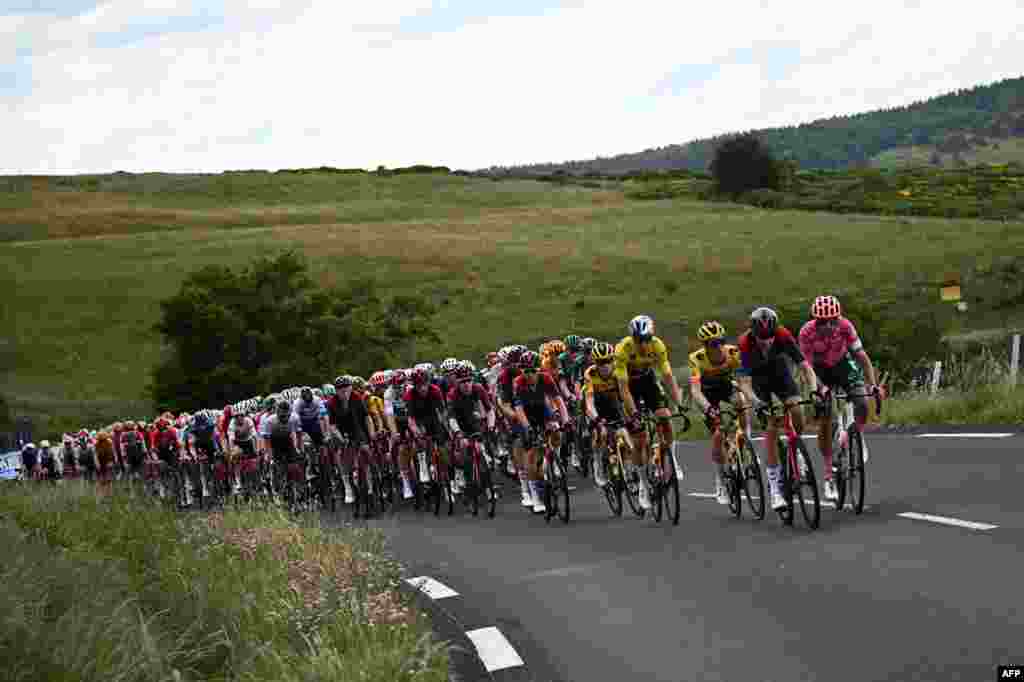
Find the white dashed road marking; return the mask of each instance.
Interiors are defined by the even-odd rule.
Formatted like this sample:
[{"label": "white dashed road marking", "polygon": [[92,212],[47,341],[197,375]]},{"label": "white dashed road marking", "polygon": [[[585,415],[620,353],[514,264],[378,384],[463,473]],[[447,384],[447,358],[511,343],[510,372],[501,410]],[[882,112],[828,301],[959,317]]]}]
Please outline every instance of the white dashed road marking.
[{"label": "white dashed road marking", "polygon": [[473,643],[488,672],[524,665],[523,661],[516,651],[497,627],[486,627],[466,632],[466,634]]},{"label": "white dashed road marking", "polygon": [[899,513],[900,517],[918,520],[928,521],[941,524],[966,528],[973,530],[991,530],[999,527],[997,525],[963,520],[952,518],[912,512]]},{"label": "white dashed road marking", "polygon": [[[817,438],[817,434],[805,434],[801,436],[804,439],[810,439]],[[752,441],[762,441],[766,438],[763,436],[758,436],[750,439]]]},{"label": "white dashed road marking", "polygon": [[427,576],[423,576],[415,578],[407,579],[406,582],[417,589],[421,591],[429,597],[434,600],[442,599],[459,595],[458,593],[447,586]]},{"label": "white dashed road marking", "polygon": [[1013,433],[926,433],[915,436],[918,438],[1003,438],[1013,436]]}]

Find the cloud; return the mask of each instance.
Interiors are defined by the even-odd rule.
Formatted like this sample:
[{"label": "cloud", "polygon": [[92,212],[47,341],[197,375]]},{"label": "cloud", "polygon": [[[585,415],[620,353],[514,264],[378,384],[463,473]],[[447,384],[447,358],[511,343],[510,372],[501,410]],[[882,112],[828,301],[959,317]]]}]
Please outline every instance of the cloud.
[{"label": "cloud", "polygon": [[0,173],[55,173],[159,170],[189,171],[331,165],[369,168],[431,162],[461,168],[606,156],[738,130],[788,124],[900,104],[959,88],[1019,75],[1019,40],[1024,20],[1015,1],[993,0],[977,13],[939,4],[923,9],[874,0],[841,7],[789,3],[768,9],[750,0],[701,7],[644,0],[566,4],[536,0],[523,4],[383,0],[369,3],[223,1],[216,3],[111,1],[76,13],[0,16],[0,83],[18,84],[13,94],[0,86],[0,120],[9,140]]}]

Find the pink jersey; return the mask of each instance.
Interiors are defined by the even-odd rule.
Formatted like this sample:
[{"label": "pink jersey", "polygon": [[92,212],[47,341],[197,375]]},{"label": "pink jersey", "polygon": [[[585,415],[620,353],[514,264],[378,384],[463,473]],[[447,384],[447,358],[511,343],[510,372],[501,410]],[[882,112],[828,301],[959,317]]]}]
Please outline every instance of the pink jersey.
[{"label": "pink jersey", "polygon": [[806,359],[815,367],[831,368],[841,361],[848,351],[856,352],[864,349],[853,323],[844,317],[840,317],[839,322],[832,330],[820,334],[815,320],[808,321],[801,329],[798,336],[800,350]]}]

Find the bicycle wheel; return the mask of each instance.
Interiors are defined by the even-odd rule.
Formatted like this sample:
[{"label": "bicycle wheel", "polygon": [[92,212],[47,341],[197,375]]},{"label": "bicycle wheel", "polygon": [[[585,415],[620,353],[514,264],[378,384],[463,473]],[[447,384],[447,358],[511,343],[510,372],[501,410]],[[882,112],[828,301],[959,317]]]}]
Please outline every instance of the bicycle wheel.
[{"label": "bicycle wheel", "polygon": [[494,518],[496,513],[497,500],[497,496],[493,481],[492,472],[489,467],[481,466],[480,477],[480,486],[481,490],[479,494],[484,497],[486,504],[486,509],[488,518]]},{"label": "bicycle wheel", "polygon": [[657,523],[661,522],[664,512],[664,507],[663,486],[660,472],[654,464],[649,464],[647,473],[652,507],[652,516]]},{"label": "bicycle wheel", "polygon": [[570,495],[568,487],[568,482],[567,471],[564,470],[560,471],[556,471],[554,477],[555,490],[552,496],[555,501],[555,506],[562,521],[566,524],[570,521],[571,514],[570,503]]},{"label": "bicycle wheel", "polygon": [[776,511],[785,525],[792,525],[795,511],[793,503],[794,487],[789,464],[788,450],[782,438],[778,436],[777,441],[777,454],[781,467],[780,473],[781,477],[780,483],[782,496],[787,505]]},{"label": "bicycle wheel", "polygon": [[723,483],[726,486],[728,495],[728,505],[731,512],[738,520],[742,514],[743,477],[743,473],[739,457],[734,453],[732,460],[726,468]]},{"label": "bicycle wheel", "polygon": [[[613,516],[621,517],[623,509],[623,502],[622,498],[625,485],[622,475],[621,465],[617,460],[613,462],[605,459],[605,469],[607,472],[608,483],[602,489],[607,503]],[[606,453],[602,452],[598,456],[604,457]]]},{"label": "bicycle wheel", "polygon": [[765,517],[767,506],[765,496],[765,488],[759,459],[751,443],[744,438],[741,448],[740,459],[742,466],[743,485],[748,506],[755,518],[762,521]]},{"label": "bicycle wheel", "polygon": [[642,518],[645,514],[645,510],[639,505],[639,475],[636,466],[626,463],[632,458],[625,456],[630,453],[630,449],[625,443],[621,443],[619,447],[619,459],[622,464],[624,488],[625,495],[630,508],[637,517]]},{"label": "bicycle wheel", "polygon": [[472,475],[468,483],[466,492],[464,493],[468,498],[471,510],[473,516],[479,516],[480,498],[483,493],[482,476],[482,468],[479,459],[474,459],[472,463]]},{"label": "bicycle wheel", "polygon": [[[798,466],[804,469],[803,474],[799,471],[794,472],[795,493],[800,505],[802,514],[808,526],[812,529],[818,529],[820,522],[820,515],[821,511],[819,493],[812,462],[802,439],[796,438],[795,443]],[[799,463],[802,458],[802,465]]]},{"label": "bicycle wheel", "polygon": [[862,435],[855,427],[851,427],[849,441],[850,451],[848,476],[847,477],[851,498],[851,506],[856,514],[862,514],[864,506],[866,489],[866,474],[863,453],[863,444]]},{"label": "bicycle wheel", "polygon": [[583,418],[581,417],[576,420],[574,431],[576,450],[580,463],[579,472],[583,478],[587,478],[590,472],[591,459],[593,454],[589,445],[589,437],[586,433]]},{"label": "bicycle wheel", "polygon": [[[543,466],[544,497],[543,501],[545,506],[544,518],[548,524],[557,512],[558,497],[555,488],[555,484],[553,468],[546,457]],[[552,463],[558,455],[553,453],[551,459]]]},{"label": "bicycle wheel", "polygon": [[662,494],[668,518],[671,520],[673,525],[678,525],[680,517],[680,502],[679,479],[675,466],[674,458],[670,454],[663,460],[668,469],[665,479],[662,484]]}]

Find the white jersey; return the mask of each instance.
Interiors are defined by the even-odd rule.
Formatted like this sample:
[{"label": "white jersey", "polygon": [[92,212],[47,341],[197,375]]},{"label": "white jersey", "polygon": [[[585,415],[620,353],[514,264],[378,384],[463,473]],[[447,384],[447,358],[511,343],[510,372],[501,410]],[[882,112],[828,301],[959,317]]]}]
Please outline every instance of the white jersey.
[{"label": "white jersey", "polygon": [[406,388],[404,385],[398,388],[391,386],[385,391],[383,399],[384,401],[384,412],[385,416],[396,417],[404,417],[408,416],[407,408],[403,396]]},{"label": "white jersey", "polygon": [[245,417],[240,421],[236,419],[231,420],[229,428],[229,435],[233,442],[241,442],[250,440],[253,436],[255,432],[255,426],[253,421],[250,417]]},{"label": "white jersey", "polygon": [[307,403],[300,398],[296,400],[292,403],[292,412],[297,415],[302,422],[309,422],[317,420],[326,414],[326,409],[322,401],[314,396],[313,400]]},{"label": "white jersey", "polygon": [[[278,429],[279,423],[278,416],[274,413],[273,415],[263,418],[260,425],[260,435],[264,438],[270,438],[275,429]],[[286,427],[288,433],[297,433],[301,432],[301,423],[298,416],[293,412],[290,413]]]}]

